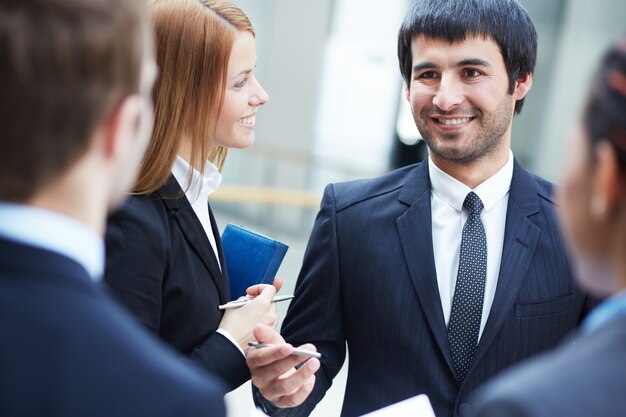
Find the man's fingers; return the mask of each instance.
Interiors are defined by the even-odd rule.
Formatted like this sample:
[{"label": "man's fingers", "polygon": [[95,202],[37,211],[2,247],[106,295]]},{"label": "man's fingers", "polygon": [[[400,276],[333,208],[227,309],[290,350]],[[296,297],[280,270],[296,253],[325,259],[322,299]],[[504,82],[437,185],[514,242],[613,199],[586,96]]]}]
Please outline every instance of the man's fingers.
[{"label": "man's fingers", "polygon": [[307,350],[317,352],[317,350],[315,346],[312,344],[308,343],[303,345],[298,346],[299,349]]},{"label": "man's fingers", "polygon": [[264,396],[278,406],[287,407],[292,407],[298,405],[304,401],[313,388],[315,381],[315,377],[314,373],[319,369],[320,363],[315,359],[311,359],[295,372],[291,372],[288,376],[282,376],[270,384],[262,391]]},{"label": "man's fingers", "polygon": [[315,384],[316,377],[313,374],[300,388],[290,395],[284,396],[276,400],[274,404],[280,407],[287,408],[295,407],[303,403],[309,395],[313,388]]},{"label": "man's fingers", "polygon": [[[294,354],[294,347],[284,342],[283,338],[271,328],[262,324],[257,324],[253,329],[253,336],[261,343],[273,344],[273,346],[254,348],[249,350],[246,360],[252,376],[252,382],[261,392],[264,397],[275,404],[283,407],[299,405],[304,400],[312,390],[315,380],[314,374],[320,367],[319,359],[313,358],[308,359]],[[316,347],[308,343],[300,346],[301,349],[316,351]]]},{"label": "man's fingers", "polygon": [[[281,345],[266,347],[254,348],[250,350],[247,356],[246,361],[250,368],[256,368],[269,366],[279,361],[286,360],[292,356],[293,352],[293,347],[288,344],[281,344]],[[296,359],[294,366],[298,363]],[[295,361],[288,360],[290,363]],[[286,366],[287,370],[288,366]]]}]

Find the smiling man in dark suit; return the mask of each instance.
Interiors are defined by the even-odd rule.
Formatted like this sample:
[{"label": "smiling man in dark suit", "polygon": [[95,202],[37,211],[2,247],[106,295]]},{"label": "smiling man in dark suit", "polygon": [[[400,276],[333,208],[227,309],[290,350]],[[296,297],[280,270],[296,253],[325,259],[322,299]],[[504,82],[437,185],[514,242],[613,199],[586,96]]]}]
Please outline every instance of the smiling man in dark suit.
[{"label": "smiling man in dark suit", "polygon": [[5,0],[0,3],[0,112],[0,325],[0,415],[13,417],[30,416],[96,417],[129,416],[225,416],[225,411],[220,384],[179,360],[136,325],[114,302],[104,295],[99,286],[104,264],[103,236],[107,210],[118,204],[132,184],[148,140],[152,124],[150,92],[157,72],[152,50],[152,36],[142,0]]},{"label": "smiling man in dark suit", "polygon": [[[536,55],[536,33],[529,14],[514,0],[417,0],[406,17],[399,34],[398,53],[406,94],[417,126],[429,148],[428,161],[377,178],[328,186],[311,236],[293,301],[282,326],[282,337],[294,345],[311,341],[324,356],[311,394],[301,407],[278,409],[282,398],[275,396],[270,383],[276,376],[276,364],[266,367],[266,378],[258,378],[257,400],[273,415],[307,415],[326,392],[349,350],[349,368],[342,417],[357,416],[421,393],[427,393],[438,417],[465,416],[469,410],[468,399],[475,388],[509,365],[554,346],[577,326],[593,303],[575,287],[556,218],[551,184],[523,169],[510,150],[512,121],[531,87]],[[264,369],[265,356],[277,355],[277,349],[251,352],[247,362]]]}]

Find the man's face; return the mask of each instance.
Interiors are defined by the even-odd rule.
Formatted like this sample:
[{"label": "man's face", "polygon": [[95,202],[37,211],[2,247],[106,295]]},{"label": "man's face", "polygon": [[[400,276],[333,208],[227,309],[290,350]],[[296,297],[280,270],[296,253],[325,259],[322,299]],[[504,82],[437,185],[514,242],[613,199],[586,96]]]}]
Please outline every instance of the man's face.
[{"label": "man's face", "polygon": [[433,160],[467,164],[486,158],[496,152],[508,152],[515,102],[526,94],[527,88],[519,88],[517,82],[514,94],[508,94],[509,82],[503,58],[496,42],[489,38],[471,37],[456,43],[421,36],[414,39],[412,45],[412,62],[413,70],[410,84],[405,94],[410,103],[417,127],[428,146]]}]

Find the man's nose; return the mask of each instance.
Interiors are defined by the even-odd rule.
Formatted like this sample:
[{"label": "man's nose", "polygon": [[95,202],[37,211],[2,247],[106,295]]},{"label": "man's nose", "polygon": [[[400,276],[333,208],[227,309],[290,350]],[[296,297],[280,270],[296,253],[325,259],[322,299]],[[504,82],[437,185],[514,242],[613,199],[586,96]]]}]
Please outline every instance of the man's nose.
[{"label": "man's nose", "polygon": [[433,104],[442,110],[447,111],[462,103],[464,98],[463,92],[463,88],[460,82],[452,77],[446,77],[442,77],[435,95],[433,98]]}]

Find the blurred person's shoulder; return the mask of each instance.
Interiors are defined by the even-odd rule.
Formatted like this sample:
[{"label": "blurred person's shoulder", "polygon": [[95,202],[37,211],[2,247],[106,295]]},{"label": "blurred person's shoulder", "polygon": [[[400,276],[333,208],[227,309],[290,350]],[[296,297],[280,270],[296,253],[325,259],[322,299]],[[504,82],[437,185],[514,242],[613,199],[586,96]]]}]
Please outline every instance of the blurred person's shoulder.
[{"label": "blurred person's shoulder", "polygon": [[626,397],[618,393],[614,388],[626,385],[626,351],[623,347],[626,340],[626,316],[619,316],[601,328],[562,345],[558,348],[521,363],[506,371],[485,385],[476,395],[472,409],[471,417],[498,417],[502,416],[517,417],[605,417],[621,415],[626,407]]},{"label": "blurred person's shoulder", "polygon": [[[188,416],[225,415],[221,383],[184,362],[179,355],[144,330],[96,284],[81,265],[62,254],[17,243],[0,241],[5,261],[0,260],[0,301],[7,313],[0,321],[4,337],[0,343],[0,350],[8,354],[0,356],[0,386],[7,388],[0,391],[0,403],[9,415],[56,415],[101,417],[119,415],[148,416],[152,417],[182,415]],[[46,401],[53,394],[54,408]]]},{"label": "blurred person's shoulder", "polygon": [[82,346],[76,338],[70,347],[76,354],[75,360],[85,372],[84,381],[96,388],[100,387],[111,396],[109,414],[116,415],[115,411],[134,410],[134,415],[157,416],[183,415],[190,416],[225,416],[225,406],[223,401],[224,389],[221,382],[197,367],[149,333],[107,295],[98,290],[88,305],[81,308],[79,300],[66,311],[69,317],[72,311],[76,313],[71,326],[76,334],[81,336]]}]

